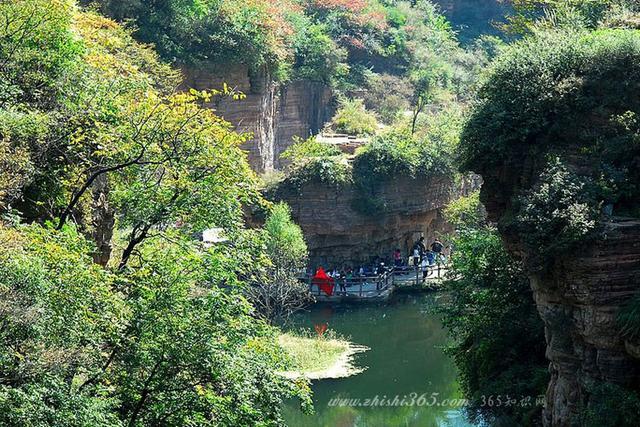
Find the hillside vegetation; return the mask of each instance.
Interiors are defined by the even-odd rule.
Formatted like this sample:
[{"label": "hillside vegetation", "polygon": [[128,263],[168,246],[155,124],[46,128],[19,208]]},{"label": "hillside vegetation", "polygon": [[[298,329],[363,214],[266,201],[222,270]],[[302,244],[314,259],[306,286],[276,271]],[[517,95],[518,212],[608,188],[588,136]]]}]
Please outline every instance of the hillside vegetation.
[{"label": "hillside vegetation", "polygon": [[[0,354],[0,425],[13,426],[279,425],[282,400],[298,395],[308,404],[307,383],[287,380],[275,373],[289,368],[277,342],[277,332],[245,298],[246,281],[268,280],[277,268],[278,230],[291,234],[288,215],[278,217],[279,229],[246,231],[243,224],[242,205],[262,202],[256,192],[255,179],[239,146],[245,139],[202,104],[214,96],[234,96],[215,92],[174,93],[178,75],[149,47],[138,44],[122,26],[93,12],[81,12],[72,1],[19,0],[0,3]],[[221,227],[234,244],[206,249],[192,238],[194,233],[208,227]]]}]

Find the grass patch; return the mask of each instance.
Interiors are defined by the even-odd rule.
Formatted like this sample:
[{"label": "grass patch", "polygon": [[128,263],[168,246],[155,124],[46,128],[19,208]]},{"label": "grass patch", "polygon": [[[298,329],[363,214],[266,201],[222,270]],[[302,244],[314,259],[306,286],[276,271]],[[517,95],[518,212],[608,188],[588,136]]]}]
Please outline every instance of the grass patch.
[{"label": "grass patch", "polygon": [[349,352],[351,347],[348,341],[338,337],[334,334],[330,332],[321,337],[312,335],[311,333],[296,333],[288,332],[280,335],[279,342],[282,347],[290,357],[292,361],[294,369],[302,374],[327,370],[332,368],[338,363],[339,359]]}]

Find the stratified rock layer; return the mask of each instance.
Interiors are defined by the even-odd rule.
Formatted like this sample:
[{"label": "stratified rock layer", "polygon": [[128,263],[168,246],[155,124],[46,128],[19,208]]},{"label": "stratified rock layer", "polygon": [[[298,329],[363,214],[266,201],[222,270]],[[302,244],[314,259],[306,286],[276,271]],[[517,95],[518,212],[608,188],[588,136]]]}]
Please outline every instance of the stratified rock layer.
[{"label": "stratified rock layer", "polygon": [[[589,404],[589,390],[594,383],[602,381],[629,387],[637,387],[640,383],[640,355],[638,343],[628,343],[621,338],[616,318],[622,306],[640,291],[640,220],[618,218],[603,225],[605,230],[602,238],[584,245],[556,259],[551,269],[543,273],[531,272],[530,277],[538,309],[545,326],[551,380],[547,391],[543,419],[545,426],[562,427],[573,426]],[[517,193],[518,183],[530,182],[533,168],[528,158],[521,168],[494,170],[485,174],[481,197],[491,220],[499,221],[510,208],[511,194]],[[502,230],[503,237],[511,252],[525,259],[538,254],[529,254],[517,237]],[[580,163],[576,156],[575,163]]]},{"label": "stratified rock layer", "polygon": [[360,264],[374,262],[377,258],[390,259],[394,248],[400,248],[405,258],[417,239],[423,234],[428,242],[438,235],[452,231],[442,216],[442,208],[461,193],[478,187],[479,182],[471,181],[462,186],[453,183],[449,178],[440,177],[413,179],[405,177],[399,177],[381,184],[377,195],[385,207],[379,212],[362,213],[354,207],[360,194],[352,187],[332,188],[326,185],[315,183],[306,184],[300,189],[280,191],[275,198],[285,201],[291,206],[294,219],[302,228],[310,251],[310,262],[313,267],[321,265],[330,268],[354,267]]},{"label": "stratified rock layer", "polygon": [[601,240],[579,249],[569,256],[558,261],[551,272],[543,275],[532,275],[532,284],[538,309],[546,327],[547,355],[550,361],[551,380],[547,393],[547,404],[544,414],[545,424],[551,426],[568,426],[588,403],[588,387],[596,381],[605,381],[624,386],[632,386],[640,383],[640,365],[638,361],[637,343],[627,343],[621,338],[616,325],[616,317],[622,305],[638,292],[640,284],[640,222],[628,219],[618,219],[606,225],[606,232]]},{"label": "stratified rock layer", "polygon": [[331,90],[322,83],[307,81],[296,81],[281,85],[273,81],[268,74],[263,72],[251,77],[247,66],[236,66],[223,69],[214,66],[208,67],[204,66],[197,69],[183,69],[185,88],[193,88],[199,90],[221,89],[226,82],[230,89],[244,93],[247,98],[240,100],[235,100],[229,97],[216,97],[209,106],[217,111],[220,116],[234,125],[239,132],[252,134],[251,138],[244,147],[248,153],[249,161],[253,169],[259,172],[271,171],[280,167],[279,155],[294,142],[294,137],[306,138],[319,132],[325,122],[329,120],[333,111]]}]

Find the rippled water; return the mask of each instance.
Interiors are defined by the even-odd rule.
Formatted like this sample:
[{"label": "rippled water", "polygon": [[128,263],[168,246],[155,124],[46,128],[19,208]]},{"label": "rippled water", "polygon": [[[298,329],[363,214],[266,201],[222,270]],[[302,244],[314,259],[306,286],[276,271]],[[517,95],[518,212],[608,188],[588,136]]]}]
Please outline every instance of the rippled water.
[{"label": "rippled water", "polygon": [[[329,426],[344,427],[386,427],[405,426],[428,427],[434,426],[469,427],[474,426],[465,420],[460,405],[456,371],[449,357],[445,355],[442,348],[447,343],[447,337],[439,319],[432,309],[438,302],[438,294],[418,295],[420,296],[396,295],[388,303],[377,305],[333,306],[316,306],[309,312],[296,317],[291,327],[312,329],[315,324],[327,323],[330,328],[351,339],[354,343],[368,346],[372,350],[356,356],[356,365],[369,367],[366,371],[356,376],[344,379],[315,381],[312,386],[316,413],[310,416],[305,415],[292,403],[285,408],[286,419],[289,426],[298,427]],[[387,405],[363,406],[368,398],[370,403],[386,400]],[[414,405],[409,405],[413,397]]]}]

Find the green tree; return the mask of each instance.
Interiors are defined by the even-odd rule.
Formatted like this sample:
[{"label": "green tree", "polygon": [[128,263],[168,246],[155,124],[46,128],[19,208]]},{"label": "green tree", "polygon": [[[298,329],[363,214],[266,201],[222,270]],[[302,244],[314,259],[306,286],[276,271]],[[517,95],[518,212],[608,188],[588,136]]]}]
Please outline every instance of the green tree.
[{"label": "green tree", "polygon": [[[467,411],[472,420],[507,425],[538,425],[541,408],[534,403],[537,397],[544,394],[548,380],[543,324],[537,312],[530,287],[521,263],[510,257],[495,230],[482,227],[464,229],[453,241],[454,250],[449,278],[444,285],[450,299],[438,310],[443,314],[443,321],[454,341],[446,351],[452,356],[459,371],[462,390],[469,403]],[[503,404],[509,399],[519,400],[529,395],[533,403],[529,406]]]},{"label": "green tree", "polygon": [[364,103],[361,99],[344,99],[340,104],[340,106],[331,121],[331,127],[337,132],[357,136],[366,136],[375,134],[377,130],[378,126],[376,118],[374,114],[366,110]]},{"label": "green tree", "polygon": [[454,226],[458,230],[462,230],[477,229],[481,227],[485,224],[486,217],[486,213],[480,201],[480,191],[475,191],[469,195],[458,198],[447,205],[444,211],[444,214],[448,222]]},{"label": "green tree", "polygon": [[418,116],[431,104],[438,99],[449,86],[451,71],[447,63],[438,60],[419,68],[412,73],[410,78],[413,86],[413,92],[412,105],[413,109],[412,114],[411,132],[415,133],[417,129]]},{"label": "green tree", "polygon": [[[252,270],[252,278],[247,289],[247,294],[250,300],[263,317],[271,321],[285,318],[306,305],[310,299],[309,289],[306,283],[300,282],[299,277],[305,270],[307,263],[308,252],[302,231],[298,225],[293,222],[289,206],[283,203],[278,203],[271,208],[266,220],[262,237],[265,247],[265,254],[267,258],[262,271]],[[252,263],[259,265],[258,260],[254,259]]]},{"label": "green tree", "polygon": [[304,382],[294,384],[274,372],[287,367],[276,341],[276,331],[251,315],[252,307],[241,295],[241,286],[232,270],[233,262],[215,248],[206,253],[198,252],[188,240],[179,245],[159,241],[142,244],[141,253],[142,262],[126,275],[123,284],[131,310],[131,319],[125,332],[111,347],[109,364],[100,380],[115,384],[115,392],[122,403],[118,412],[127,425],[278,425],[282,422],[280,412],[283,398],[294,396],[306,387]]},{"label": "green tree", "polygon": [[327,32],[325,25],[312,23],[307,19],[301,17],[299,22],[295,23],[296,33],[293,42],[293,47],[295,54],[293,74],[293,79],[304,79],[321,82],[328,84],[334,84],[345,76],[348,71],[347,56],[347,51],[336,43]]},{"label": "green tree", "polygon": [[90,255],[90,245],[70,226],[57,233],[37,226],[11,228],[0,225],[0,295],[3,302],[0,307],[1,328],[0,337],[0,423],[10,426],[27,425],[69,426],[120,426],[116,411],[118,400],[109,395],[109,387],[105,384],[97,385],[90,390],[78,387],[87,378],[99,372],[104,361],[103,346],[120,335],[125,328],[129,310],[121,294],[113,291],[116,277],[93,264]]},{"label": "green tree", "polygon": [[[178,74],[160,61],[152,49],[134,42],[128,30],[94,13],[84,13],[68,1],[23,0],[0,3],[1,86],[8,89],[0,94],[0,166],[0,207],[4,218],[0,224],[0,410],[0,424],[41,426],[280,425],[282,400],[299,395],[309,404],[306,382],[291,382],[276,373],[288,368],[275,339],[276,330],[256,318],[254,309],[243,296],[238,260],[247,259],[247,247],[203,249],[190,237],[193,231],[216,225],[235,235],[243,231],[242,206],[257,201],[255,180],[238,145],[245,140],[202,104],[210,100],[212,92],[173,94]],[[112,243],[122,252],[116,265],[108,264]]]}]

